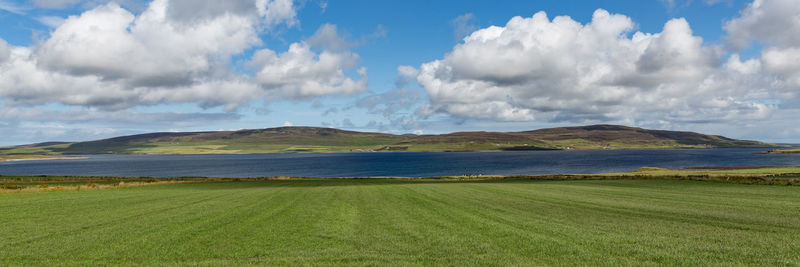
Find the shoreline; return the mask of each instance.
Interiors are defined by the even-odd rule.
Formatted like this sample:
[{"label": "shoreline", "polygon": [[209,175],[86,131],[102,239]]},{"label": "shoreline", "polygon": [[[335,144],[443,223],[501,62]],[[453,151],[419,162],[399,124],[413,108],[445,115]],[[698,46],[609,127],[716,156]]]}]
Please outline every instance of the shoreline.
[{"label": "shoreline", "polygon": [[[72,157],[67,155],[262,155],[285,154],[338,154],[361,153],[453,153],[476,152],[538,152],[573,151],[615,151],[638,150],[702,150],[725,149],[769,149],[775,147],[642,147],[640,148],[608,148],[606,149],[600,148],[543,149],[515,150],[504,150],[500,149],[494,150],[433,150],[411,151],[391,151],[387,150],[383,151],[304,151],[278,152],[246,152],[224,153],[209,152],[207,153],[154,153],[150,152],[138,153],[91,153],[57,154],[62,157],[50,158],[40,158],[44,159],[84,159],[88,157]],[[778,152],[783,150],[769,150],[755,153],[766,154],[787,154],[800,153],[800,151],[796,152]],[[0,154],[0,158],[3,156],[10,156]],[[41,154],[29,154],[32,156]],[[2,161],[12,161],[6,160],[0,159]],[[23,161],[29,159],[19,159]],[[26,154],[18,156],[25,156]]]},{"label": "shoreline", "polygon": [[309,181],[325,181],[333,183],[344,182],[373,182],[380,181],[392,183],[397,182],[431,183],[442,182],[497,182],[542,181],[633,180],[688,180],[704,182],[734,183],[739,184],[800,186],[800,165],[791,167],[705,167],[713,170],[681,170],[650,167],[642,167],[638,170],[627,172],[591,174],[557,174],[535,175],[472,175],[450,176],[412,177],[338,177],[334,178],[278,176],[266,177],[133,177],[107,176],[32,176],[0,175],[0,193],[25,192],[78,191],[84,189],[100,189],[143,186],[182,183],[221,183],[232,182]]},{"label": "shoreline", "polygon": [[783,150],[771,150],[763,153],[766,154],[800,154],[800,149],[785,149]]},{"label": "shoreline", "polygon": [[0,162],[8,162],[27,161],[48,160],[57,160],[78,159],[88,159],[88,157],[82,156],[71,157],[69,156],[63,156],[61,157],[54,157],[34,158],[14,158],[6,159],[0,158]]}]

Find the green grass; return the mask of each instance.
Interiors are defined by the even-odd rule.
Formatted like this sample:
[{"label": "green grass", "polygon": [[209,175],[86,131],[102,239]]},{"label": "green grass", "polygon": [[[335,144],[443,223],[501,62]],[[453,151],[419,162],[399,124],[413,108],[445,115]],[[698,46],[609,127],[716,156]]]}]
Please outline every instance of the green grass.
[{"label": "green grass", "polygon": [[800,153],[800,149],[783,149],[779,150],[775,150],[769,152],[779,154],[783,153],[790,154]]},{"label": "green grass", "polygon": [[800,187],[654,179],[644,180],[543,181],[517,180],[460,181],[381,179],[302,179],[298,180],[174,184],[84,191],[45,192],[0,194],[0,265],[149,265],[154,264],[213,265],[266,264],[279,265],[692,265],[799,265],[800,259]]},{"label": "green grass", "polygon": [[703,170],[702,167],[697,167],[701,169],[693,170],[680,170],[650,167],[643,167],[635,171],[630,172],[597,174],[597,175],[614,176],[684,176],[695,175],[718,176],[746,176],[750,177],[755,176],[786,175],[800,176],[800,166],[788,166],[786,167],[705,167],[712,169]]}]

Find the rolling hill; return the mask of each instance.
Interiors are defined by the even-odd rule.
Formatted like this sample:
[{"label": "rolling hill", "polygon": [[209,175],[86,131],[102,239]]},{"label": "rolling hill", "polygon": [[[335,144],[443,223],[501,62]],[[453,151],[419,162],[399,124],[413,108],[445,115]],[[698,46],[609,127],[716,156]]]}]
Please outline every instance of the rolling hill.
[{"label": "rolling hill", "polygon": [[184,154],[233,153],[292,153],[315,152],[369,152],[392,151],[489,151],[512,150],[559,150],[582,149],[651,149],[684,148],[759,147],[778,147],[777,145],[755,141],[736,140],[720,136],[686,132],[655,130],[613,125],[593,125],[591,126],[553,128],[519,132],[460,132],[436,135],[395,135],[391,134],[349,131],[330,128],[304,127],[286,127],[231,131],[189,132],[171,132],[140,134],[93,141],[68,143],[55,142],[0,148],[0,155],[45,154],[105,154],[109,153],[130,154]]}]

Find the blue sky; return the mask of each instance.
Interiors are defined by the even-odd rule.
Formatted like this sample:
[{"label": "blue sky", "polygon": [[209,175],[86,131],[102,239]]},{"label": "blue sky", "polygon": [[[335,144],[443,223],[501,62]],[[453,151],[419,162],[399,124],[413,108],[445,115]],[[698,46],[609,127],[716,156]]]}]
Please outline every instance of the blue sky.
[{"label": "blue sky", "polygon": [[800,41],[787,36],[800,36],[800,25],[791,17],[800,15],[800,10],[789,0],[739,1],[712,0],[594,1],[408,1],[301,1],[279,0],[225,2],[164,0],[154,1],[52,0],[0,1],[0,146],[56,140],[77,141],[156,131],[222,130],[300,125],[398,133],[438,133],[475,130],[514,131],[550,127],[604,123],[674,130],[685,130],[777,142],[800,142],[800,128],[794,115],[800,87],[800,62],[781,60],[800,56]]}]

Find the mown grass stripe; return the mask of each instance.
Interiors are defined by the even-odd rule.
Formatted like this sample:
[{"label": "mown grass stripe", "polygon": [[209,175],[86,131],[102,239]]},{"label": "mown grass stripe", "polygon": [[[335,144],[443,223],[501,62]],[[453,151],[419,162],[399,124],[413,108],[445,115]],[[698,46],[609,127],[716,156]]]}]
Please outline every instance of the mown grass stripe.
[{"label": "mown grass stripe", "polygon": [[800,187],[760,186],[675,180],[534,181],[509,180],[464,182],[415,180],[334,180],[290,180],[179,184],[71,192],[22,193],[0,195],[0,206],[5,209],[0,221],[0,244],[0,265],[239,265],[243,264],[298,265],[708,265],[800,265]]}]

